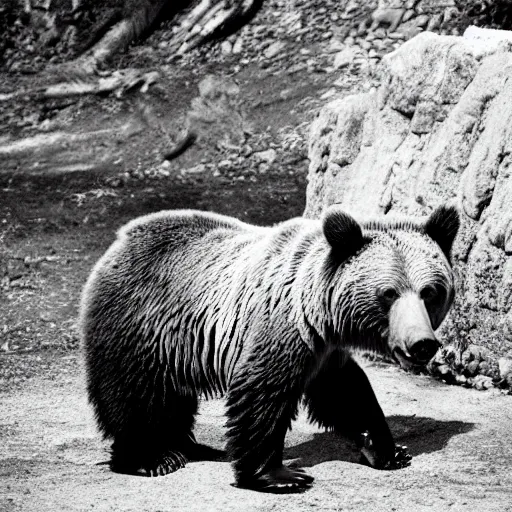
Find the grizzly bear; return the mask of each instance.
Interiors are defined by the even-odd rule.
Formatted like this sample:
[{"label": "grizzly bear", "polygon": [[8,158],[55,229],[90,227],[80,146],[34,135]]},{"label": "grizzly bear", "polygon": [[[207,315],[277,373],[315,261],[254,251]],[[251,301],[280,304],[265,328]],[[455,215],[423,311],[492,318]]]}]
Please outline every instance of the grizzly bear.
[{"label": "grizzly bear", "polygon": [[302,470],[283,466],[284,439],[302,399],[313,422],[360,440],[365,462],[376,468],[392,469],[408,465],[410,457],[404,447],[396,446],[383,413],[365,373],[350,355],[353,348],[390,355],[404,364],[426,364],[440,347],[433,332],[445,317],[455,294],[449,253],[460,222],[454,207],[440,207],[425,219],[385,220],[360,223],[336,207],[329,210],[321,221],[296,218],[271,227],[257,227],[229,217],[205,212],[184,210],[159,212],[135,219],[119,230],[117,239],[95,266],[84,290],[81,306],[81,333],[85,354],[88,394],[101,432],[112,441],[111,467],[114,471],[152,476],[168,474],[203,456],[192,432],[200,398],[227,395],[227,451],[232,460],[237,486],[272,492],[298,491],[309,487],[313,479]]}]

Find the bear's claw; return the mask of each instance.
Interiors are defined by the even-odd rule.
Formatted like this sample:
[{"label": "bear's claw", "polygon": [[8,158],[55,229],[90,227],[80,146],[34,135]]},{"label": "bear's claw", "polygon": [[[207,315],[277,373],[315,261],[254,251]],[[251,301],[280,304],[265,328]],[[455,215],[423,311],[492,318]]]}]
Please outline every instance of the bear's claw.
[{"label": "bear's claw", "polygon": [[110,464],[111,470],[118,473],[150,477],[164,476],[185,467],[187,459],[181,452],[168,452],[163,455],[157,457],[153,460],[149,461],[141,462],[137,464],[132,461],[119,460],[119,458],[113,458]]},{"label": "bear's claw", "polygon": [[399,469],[407,467],[411,464],[412,456],[408,452],[407,446],[397,444],[395,447],[395,452],[393,461],[388,461],[383,468],[390,470]]},{"label": "bear's claw", "polygon": [[393,458],[386,460],[376,452],[374,445],[368,432],[364,432],[361,437],[361,463],[369,466],[375,469],[392,470],[404,468],[410,465],[412,457],[408,452],[407,446],[395,444],[395,448]]},{"label": "bear's claw", "polygon": [[239,487],[263,492],[274,493],[293,493],[302,492],[310,488],[314,478],[306,473],[302,468],[292,469],[282,465],[281,467],[272,469],[262,474],[255,478],[248,480],[239,480],[236,485]]}]

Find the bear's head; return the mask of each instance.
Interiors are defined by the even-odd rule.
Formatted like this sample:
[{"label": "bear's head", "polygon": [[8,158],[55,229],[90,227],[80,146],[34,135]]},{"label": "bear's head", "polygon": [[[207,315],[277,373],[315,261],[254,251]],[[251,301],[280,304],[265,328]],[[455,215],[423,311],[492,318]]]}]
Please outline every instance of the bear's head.
[{"label": "bear's head", "polygon": [[358,348],[392,355],[404,366],[426,363],[432,358],[440,345],[434,334],[448,312],[454,297],[454,282],[450,259],[450,251],[459,227],[459,214],[455,208],[443,206],[434,211],[426,220],[376,221],[359,224],[349,215],[337,209],[328,210],[323,223],[323,231],[330,247],[327,272],[329,285],[326,298],[327,316],[332,324],[326,327],[332,335],[341,335],[344,342]]}]

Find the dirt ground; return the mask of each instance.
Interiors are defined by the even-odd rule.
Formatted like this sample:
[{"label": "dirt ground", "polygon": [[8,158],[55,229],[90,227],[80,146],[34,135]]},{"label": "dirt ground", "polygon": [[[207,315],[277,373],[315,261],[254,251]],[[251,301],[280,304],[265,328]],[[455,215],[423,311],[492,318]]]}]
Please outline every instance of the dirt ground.
[{"label": "dirt ground", "polygon": [[[350,444],[308,424],[302,413],[287,437],[287,459],[297,459],[316,480],[311,490],[299,495],[269,495],[236,489],[229,462],[196,462],[167,477],[149,479],[114,474],[108,470],[108,444],[100,440],[85,396],[83,373],[75,324],[80,291],[94,262],[110,244],[118,227],[137,215],[168,208],[198,208],[232,215],[255,224],[269,224],[301,214],[304,208],[307,166],[307,127],[320,105],[335,94],[341,96],[358,91],[363,85],[353,72],[330,73],[323,69],[298,68],[292,73],[277,73],[251,64],[236,72],[233,63],[159,67],[160,79],[144,95],[135,88],[121,96],[36,101],[23,98],[13,104],[0,104],[0,511],[52,511],[85,510],[138,511],[248,511],[355,510],[364,512],[424,510],[457,511],[512,511],[512,397],[495,390],[482,392],[449,386],[424,376],[409,375],[391,365],[364,363],[398,442],[408,445],[414,458],[409,468],[391,472],[376,471],[358,464],[358,455]],[[238,83],[245,118],[239,140],[227,140],[214,123],[186,153],[166,165],[161,158],[181,129],[200,80],[209,73],[224,75]],[[223,402],[204,402],[196,431],[199,440],[219,448],[223,446]],[[35,84],[44,76],[0,75],[0,92],[4,93]],[[134,48],[125,60],[129,65],[148,48]],[[315,47],[308,47],[303,59],[315,59]]]},{"label": "dirt ground", "polygon": [[[313,487],[304,493],[295,495],[268,495],[232,487],[233,477],[229,462],[196,462],[171,475],[155,478],[135,477],[111,473],[105,463],[108,459],[108,444],[100,441],[84,394],[81,364],[77,353],[59,358],[50,357],[48,374],[32,379],[15,392],[0,394],[1,411],[0,475],[1,479],[0,510],[5,511],[184,511],[384,511],[512,511],[512,430],[511,398],[496,391],[482,392],[444,385],[428,377],[406,374],[395,367],[381,364],[365,365],[398,442],[408,445],[413,457],[411,467],[389,472],[373,470],[357,463],[358,455],[350,444],[310,425],[302,412],[287,437],[286,459],[297,459],[315,479]],[[203,403],[196,427],[197,440],[219,448],[223,448],[224,422],[222,400]]]}]

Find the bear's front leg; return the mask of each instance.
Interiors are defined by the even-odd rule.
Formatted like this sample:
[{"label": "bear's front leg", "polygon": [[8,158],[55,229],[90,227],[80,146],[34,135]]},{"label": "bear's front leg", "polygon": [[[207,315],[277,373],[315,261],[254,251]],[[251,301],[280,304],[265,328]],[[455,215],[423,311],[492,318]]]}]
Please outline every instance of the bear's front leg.
[{"label": "bear's front leg", "polygon": [[262,347],[243,357],[239,363],[229,387],[227,402],[228,451],[233,462],[237,486],[265,492],[300,492],[310,487],[314,479],[301,469],[293,469],[283,465],[283,452],[285,435],[297,413],[298,404],[303,392],[304,380],[304,367],[307,357],[304,348],[278,342],[273,345],[268,342],[266,347]]},{"label": "bear's front leg", "polygon": [[[356,442],[361,450],[362,462],[378,469],[398,469],[410,464],[411,457],[404,446],[396,445],[384,415],[369,381],[363,370],[352,358],[342,351],[334,351],[306,386],[305,395],[305,402],[309,410],[310,418],[326,428],[330,428],[351,438]],[[333,400],[334,395],[338,400]]]}]

